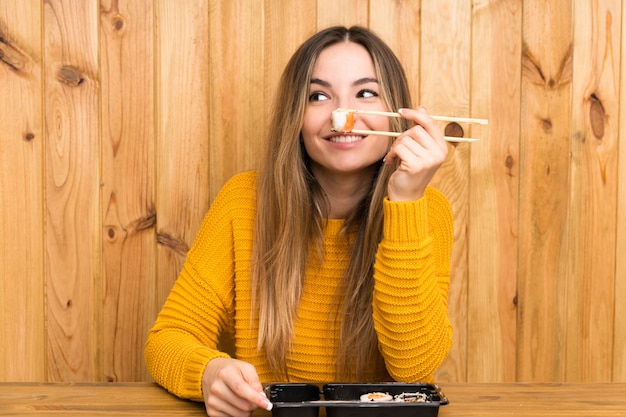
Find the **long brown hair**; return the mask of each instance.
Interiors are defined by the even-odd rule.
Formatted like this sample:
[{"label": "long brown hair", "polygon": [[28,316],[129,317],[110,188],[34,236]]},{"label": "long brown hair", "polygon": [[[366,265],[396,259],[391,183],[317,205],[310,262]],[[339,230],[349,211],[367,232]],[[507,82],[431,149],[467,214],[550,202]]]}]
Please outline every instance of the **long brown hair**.
[{"label": "long brown hair", "polygon": [[[323,244],[323,227],[327,214],[323,194],[309,168],[308,159],[300,138],[314,64],[321,51],[338,42],[354,42],[364,46],[371,56],[381,88],[381,95],[389,110],[412,106],[407,80],[402,66],[393,52],[377,35],[365,28],[335,26],[318,32],[303,43],[290,59],[282,75],[272,110],[267,138],[268,150],[258,174],[258,191],[252,267],[254,305],[259,322],[258,348],[264,350],[273,369],[287,377],[285,358],[294,333],[293,325],[299,304],[308,255],[319,253]],[[393,171],[392,167],[382,164],[373,179],[370,192],[345,221],[344,232],[349,235],[352,246],[350,257],[340,287],[342,292],[338,296],[343,301],[339,347],[337,354],[337,378],[342,381],[354,376],[359,380],[381,380],[388,377],[379,351],[372,318],[373,266],[378,245],[382,237],[383,214],[382,209],[389,177]],[[398,132],[408,129],[408,121],[401,119],[391,118],[391,129]]]}]

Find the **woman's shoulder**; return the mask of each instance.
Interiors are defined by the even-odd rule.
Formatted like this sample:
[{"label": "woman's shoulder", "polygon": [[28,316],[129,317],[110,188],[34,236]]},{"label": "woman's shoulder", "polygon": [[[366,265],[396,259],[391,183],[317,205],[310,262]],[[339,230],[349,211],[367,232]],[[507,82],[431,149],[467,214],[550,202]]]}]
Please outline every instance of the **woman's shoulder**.
[{"label": "woman's shoulder", "polygon": [[236,174],[227,180],[214,200],[205,215],[192,247],[190,259],[198,263],[198,256],[193,254],[197,252],[202,254],[210,244],[214,244],[219,237],[230,236],[233,222],[252,222],[254,217],[256,196],[256,175],[254,171],[246,171]]},{"label": "woman's shoulder", "polygon": [[256,196],[257,183],[256,180],[256,171],[251,170],[249,171],[244,171],[234,175],[228,179],[221,189],[216,198],[216,202],[221,200],[228,201],[241,198],[247,199]]},{"label": "woman's shoulder", "polygon": [[256,171],[244,171],[229,178],[222,187],[214,199],[205,218],[205,222],[210,221],[215,221],[216,218],[235,218],[242,214],[242,210],[248,212],[256,207]]},{"label": "woman's shoulder", "polygon": [[248,170],[236,174],[228,179],[221,190],[238,189],[240,188],[256,190],[256,179],[257,175],[255,170]]}]

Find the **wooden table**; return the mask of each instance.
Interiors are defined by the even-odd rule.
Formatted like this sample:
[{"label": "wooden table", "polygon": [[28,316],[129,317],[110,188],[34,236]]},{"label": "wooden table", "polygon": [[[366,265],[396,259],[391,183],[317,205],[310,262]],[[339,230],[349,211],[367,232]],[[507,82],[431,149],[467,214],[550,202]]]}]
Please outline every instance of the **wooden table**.
[{"label": "wooden table", "polygon": [[[155,384],[145,383],[59,384],[25,383],[0,383],[0,416],[87,416],[91,417],[110,416],[123,417],[146,416],[207,416],[202,404],[178,399]],[[476,384],[445,383],[440,386],[451,403],[440,408],[439,417],[478,417],[513,416],[528,417],[532,416],[595,417],[626,416],[626,383],[571,384]],[[253,416],[269,417],[270,413],[258,409]]]}]

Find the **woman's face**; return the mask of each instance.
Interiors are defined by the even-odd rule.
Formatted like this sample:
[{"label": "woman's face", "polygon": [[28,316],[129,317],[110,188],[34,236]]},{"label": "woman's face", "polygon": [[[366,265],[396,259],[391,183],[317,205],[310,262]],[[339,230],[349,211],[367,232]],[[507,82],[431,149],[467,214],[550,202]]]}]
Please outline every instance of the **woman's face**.
[{"label": "woman's face", "polygon": [[[381,90],[372,59],[364,46],[351,42],[342,42],[331,45],[322,51],[316,61],[310,83],[308,104],[305,112],[302,133],[305,148],[311,159],[311,167],[318,180],[320,175],[336,176],[341,175],[365,174],[372,175],[372,170],[377,168],[379,163],[388,150],[390,139],[384,136],[355,134],[332,131],[331,112],[337,108],[388,111],[381,96]],[[389,131],[389,121],[387,117],[381,116],[363,115],[357,113],[355,116],[354,129]]]}]

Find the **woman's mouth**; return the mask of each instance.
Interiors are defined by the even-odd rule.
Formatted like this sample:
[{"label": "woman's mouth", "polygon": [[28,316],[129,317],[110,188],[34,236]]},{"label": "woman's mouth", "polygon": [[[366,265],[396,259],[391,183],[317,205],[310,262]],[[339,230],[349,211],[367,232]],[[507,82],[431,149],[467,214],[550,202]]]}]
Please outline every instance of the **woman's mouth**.
[{"label": "woman's mouth", "polygon": [[364,136],[360,135],[336,135],[338,136],[333,136],[329,138],[329,142],[330,141],[334,143],[350,143],[359,141],[364,139]]}]

